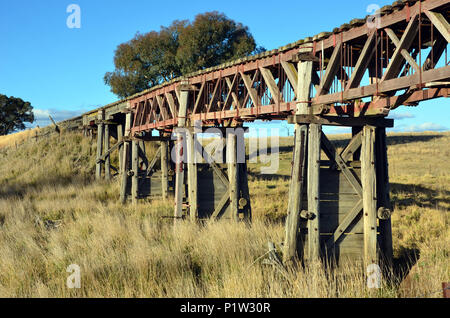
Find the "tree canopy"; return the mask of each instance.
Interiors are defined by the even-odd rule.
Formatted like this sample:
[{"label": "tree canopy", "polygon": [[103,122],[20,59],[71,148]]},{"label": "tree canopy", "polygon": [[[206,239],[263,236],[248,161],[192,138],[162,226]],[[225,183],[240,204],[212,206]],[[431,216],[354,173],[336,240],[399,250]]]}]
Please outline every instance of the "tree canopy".
[{"label": "tree canopy", "polygon": [[8,97],[5,95],[0,94],[0,135],[6,135],[17,130],[25,129],[25,122],[30,122],[31,124],[34,120],[34,115],[32,111],[33,107],[31,106],[30,102],[23,101],[22,99],[13,97]]},{"label": "tree canopy", "polygon": [[111,87],[111,91],[120,97],[124,98],[161,83],[191,72],[211,67],[235,59],[261,52],[263,48],[257,46],[255,41],[247,27],[228,18],[224,14],[214,11],[197,15],[193,22],[176,20],[168,27],[161,27],[159,32],[154,31],[144,34],[138,34],[131,40],[118,46],[114,57],[115,71],[106,73],[104,77],[105,83]]}]

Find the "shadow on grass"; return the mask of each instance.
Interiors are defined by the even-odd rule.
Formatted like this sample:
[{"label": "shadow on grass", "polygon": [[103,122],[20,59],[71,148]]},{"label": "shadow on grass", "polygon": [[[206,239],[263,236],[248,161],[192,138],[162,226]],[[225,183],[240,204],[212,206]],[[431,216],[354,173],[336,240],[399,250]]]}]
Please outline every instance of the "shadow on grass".
[{"label": "shadow on grass", "polygon": [[391,200],[396,207],[406,207],[415,205],[420,207],[427,208],[439,208],[441,204],[450,204],[450,192],[443,190],[438,191],[436,190],[427,188],[419,185],[407,184],[394,183],[390,183],[391,195]]},{"label": "shadow on grass", "polygon": [[256,158],[262,153],[269,155],[278,153],[279,154],[293,153],[293,146],[279,146],[277,150],[275,149],[268,148],[256,150],[248,155],[248,159],[250,160]]},{"label": "shadow on grass", "polygon": [[280,181],[288,181],[290,180],[290,176],[277,174],[261,174],[257,172],[248,171],[249,182],[250,181],[275,181],[273,182]]},{"label": "shadow on grass", "polygon": [[389,284],[398,288],[402,282],[406,279],[413,266],[416,264],[420,257],[420,250],[416,248],[406,248],[402,247],[398,254],[398,256],[393,258],[392,267],[392,273],[387,275]]},{"label": "shadow on grass", "polygon": [[439,139],[445,136],[441,134],[419,135],[413,134],[415,135],[407,135],[391,136],[387,136],[387,145],[393,145],[410,143],[419,142],[428,142],[435,139]]},{"label": "shadow on grass", "polygon": [[28,193],[32,191],[40,190],[44,188],[49,186],[56,187],[64,187],[73,184],[84,186],[91,183],[93,181],[85,179],[81,176],[67,176],[48,175],[40,177],[37,181],[23,182],[14,182],[10,184],[0,186],[0,199],[8,199],[12,198],[17,197],[21,199]]},{"label": "shadow on grass", "polygon": [[[427,142],[444,137],[444,134],[431,134],[427,135],[411,134],[412,135],[404,134],[406,135],[387,136],[386,141],[388,146],[395,145],[412,143],[419,142]],[[351,138],[346,137],[340,137],[335,139],[331,139],[331,143],[332,142],[336,148],[341,148],[346,147]]]}]

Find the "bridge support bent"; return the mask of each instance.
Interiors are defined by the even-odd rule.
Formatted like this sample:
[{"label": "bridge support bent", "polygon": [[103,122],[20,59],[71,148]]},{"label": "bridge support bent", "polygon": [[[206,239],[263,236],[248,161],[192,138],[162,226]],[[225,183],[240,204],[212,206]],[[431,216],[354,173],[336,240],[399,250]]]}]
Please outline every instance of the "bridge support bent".
[{"label": "bridge support bent", "polygon": [[[355,127],[352,139],[340,149],[340,144],[333,143],[322,131],[322,124],[329,124],[326,119],[311,117],[306,123],[303,116],[298,133],[295,138],[291,186],[289,196],[289,215],[286,222],[285,263],[300,261],[310,263],[320,259],[324,260],[328,263],[337,264],[344,262],[348,259],[360,259],[365,265],[376,264],[390,265],[392,260],[392,238],[390,218],[391,212],[389,197],[385,128],[392,126],[393,122],[382,118],[368,121],[362,120],[355,121]],[[294,115],[289,121],[294,122],[299,118]]]}]

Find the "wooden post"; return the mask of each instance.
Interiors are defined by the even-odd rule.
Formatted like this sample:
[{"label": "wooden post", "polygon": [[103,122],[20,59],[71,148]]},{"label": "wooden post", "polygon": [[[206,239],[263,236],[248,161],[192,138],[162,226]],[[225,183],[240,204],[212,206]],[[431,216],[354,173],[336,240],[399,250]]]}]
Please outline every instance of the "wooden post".
[{"label": "wooden post", "polygon": [[160,142],[161,150],[161,175],[162,195],[163,199],[166,199],[168,196],[168,142],[166,141],[162,141]]},{"label": "wooden post", "polygon": [[363,212],[364,234],[364,257],[366,267],[371,264],[378,264],[377,251],[377,203],[375,157],[375,127],[371,126],[364,126],[363,129],[361,156],[361,177],[363,193]]},{"label": "wooden post", "polygon": [[237,137],[235,133],[230,131],[231,132],[227,132],[227,143],[226,154],[228,169],[229,188],[230,202],[231,215],[234,220],[239,221],[239,209],[238,211],[239,203],[238,181],[239,179],[237,165],[237,152],[236,154],[237,146]]},{"label": "wooden post", "polygon": [[[294,150],[288,206],[288,215],[286,221],[285,232],[286,230],[284,249],[283,262],[288,265],[295,263],[298,257],[298,236],[300,224],[300,214],[302,202],[303,189],[305,176],[305,161],[308,130],[308,125],[295,124]],[[313,62],[308,60],[298,62],[298,73],[297,90],[296,94],[297,104],[296,115],[309,114],[311,110],[308,104],[310,97],[310,91],[312,74]],[[307,53],[312,50],[309,48],[302,48],[299,53]]]},{"label": "wooden post", "polygon": [[295,130],[293,160],[289,192],[288,211],[288,215],[286,221],[286,230],[284,248],[285,248],[283,260],[284,264],[290,264],[295,263],[297,259],[298,241],[298,235],[300,224],[301,201],[303,193],[305,170],[305,162],[308,128],[306,125],[296,125]]},{"label": "wooden post", "polygon": [[[123,156],[123,164],[121,172],[121,182],[120,201],[125,204],[127,196],[128,174],[130,159],[130,150],[131,146],[128,138],[123,145],[122,158]],[[126,114],[125,131],[125,136],[123,137],[129,138],[130,134],[131,124],[131,113]]]},{"label": "wooden post", "polygon": [[241,166],[241,173],[240,171],[241,179],[241,184],[242,194],[244,198],[248,198],[248,201],[244,210],[244,220],[248,222],[251,222],[252,218],[251,205],[249,189],[248,187],[247,164],[245,161]]},{"label": "wooden post", "polygon": [[183,217],[183,212],[182,208],[184,192],[183,190],[184,184],[184,173],[183,150],[183,144],[184,142],[183,137],[184,137],[182,133],[178,132],[177,138],[176,151],[176,157],[175,189],[174,188],[175,196],[175,201],[174,218],[175,222]]},{"label": "wooden post", "polygon": [[132,169],[132,173],[131,194],[133,203],[137,203],[138,198],[139,194],[139,188],[138,183],[139,179],[139,141],[137,140],[133,140],[132,143],[132,157],[131,161]]},{"label": "wooden post", "polygon": [[[352,157],[354,162],[360,160],[361,156],[361,149],[359,148],[355,151],[354,152]],[[353,126],[352,129],[352,137],[353,137],[359,133],[362,129],[362,127],[357,126]]]},{"label": "wooden post", "polygon": [[[186,138],[185,133],[179,132],[177,134],[176,161],[176,166],[175,195],[175,199],[174,220],[175,222],[181,218],[183,212],[182,208],[184,193],[184,169],[183,152],[184,138]],[[179,102],[178,123],[178,127],[185,127],[186,123],[186,119],[189,96],[189,89],[187,83],[183,82],[181,85],[181,90],[179,94]]]},{"label": "wooden post", "polygon": [[[139,162],[138,164],[140,168],[147,170],[148,168],[148,160],[146,156],[146,152],[145,143],[143,140],[139,140],[138,144],[138,148]],[[145,164],[145,169],[144,167]]]},{"label": "wooden post", "polygon": [[314,261],[319,260],[320,256],[320,213],[319,206],[320,168],[321,140],[321,125],[315,124],[310,124],[309,128],[308,145],[307,186],[308,206],[308,212],[313,213],[314,217],[308,220],[308,254],[309,261]]},{"label": "wooden post", "polygon": [[189,208],[190,220],[195,222],[198,217],[198,196],[197,167],[195,145],[195,133],[191,131],[186,133],[187,151],[187,165],[188,187],[188,192]]},{"label": "wooden post", "polygon": [[98,126],[97,133],[97,152],[96,161],[97,159],[96,166],[96,178],[98,181],[101,177],[102,173],[102,163],[100,160],[101,156],[102,158],[103,150],[104,126],[103,122],[104,118],[104,111],[100,110],[98,114],[98,120],[99,122],[97,128]]},{"label": "wooden post", "polygon": [[[120,145],[118,149],[119,159],[119,171],[122,171],[123,161],[123,145]],[[119,143],[123,141],[123,127],[120,123],[118,126],[117,124],[117,142],[119,142]]]},{"label": "wooden post", "polygon": [[[381,127],[376,129],[376,153],[377,173],[378,203],[379,201],[378,207],[383,207],[391,210],[392,208],[390,201],[390,193],[388,167],[386,136],[386,129]],[[383,264],[389,269],[391,268],[393,259],[392,233],[391,222],[391,218],[379,220],[379,228],[381,240],[380,241],[380,249],[382,250]]]},{"label": "wooden post", "polygon": [[[110,148],[110,125],[108,124],[106,124],[104,128],[105,130],[104,143],[104,147],[105,151],[108,151]],[[110,159],[110,155],[108,155],[105,159],[105,179],[110,181],[111,177]]]},{"label": "wooden post", "polygon": [[189,91],[186,87],[182,87],[186,85],[186,83],[181,83],[182,88],[180,92],[180,96],[179,105],[180,103],[178,118],[178,127],[185,127],[186,125],[186,121],[187,107],[189,96]]}]

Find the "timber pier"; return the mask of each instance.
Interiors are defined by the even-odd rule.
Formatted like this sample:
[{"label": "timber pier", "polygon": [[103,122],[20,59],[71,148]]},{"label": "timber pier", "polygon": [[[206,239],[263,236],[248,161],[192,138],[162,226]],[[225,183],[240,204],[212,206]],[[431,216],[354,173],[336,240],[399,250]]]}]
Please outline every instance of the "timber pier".
[{"label": "timber pier", "polygon": [[[230,218],[239,221],[251,221],[251,206],[247,175],[247,160],[240,158],[245,151],[244,124],[258,120],[285,120],[295,125],[294,146],[284,249],[284,263],[332,258],[337,261],[347,258],[362,258],[366,264],[390,263],[392,259],[391,211],[386,141],[386,128],[393,127],[394,121],[386,118],[391,111],[403,105],[416,106],[422,101],[445,97],[449,95],[450,71],[447,52],[450,35],[450,0],[395,1],[382,8],[375,20],[355,19],[329,32],[323,32],[277,49],[237,60],[163,83],[125,99],[94,110],[68,122],[83,130],[84,134],[97,137],[96,179],[111,179],[111,169],[116,170],[121,181],[120,201],[138,201],[145,191],[149,195],[174,199],[174,222],[184,219]],[[206,153],[196,137],[212,126],[221,134],[225,146],[221,162],[196,160],[198,153]],[[352,127],[352,139],[340,153],[322,130],[324,125]],[[154,158],[146,158],[144,141],[156,142],[159,148]],[[119,167],[111,167],[110,153],[119,151]],[[195,123],[202,123],[200,131],[195,129]],[[111,146],[112,139],[117,141]]]}]

